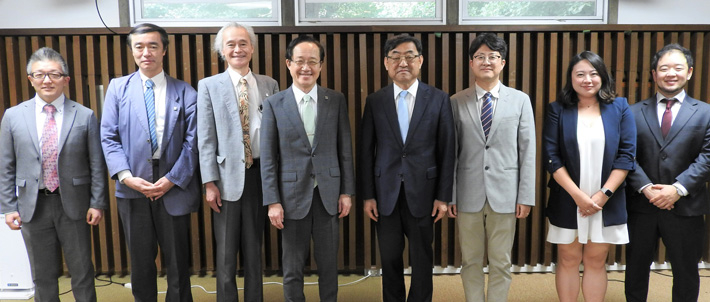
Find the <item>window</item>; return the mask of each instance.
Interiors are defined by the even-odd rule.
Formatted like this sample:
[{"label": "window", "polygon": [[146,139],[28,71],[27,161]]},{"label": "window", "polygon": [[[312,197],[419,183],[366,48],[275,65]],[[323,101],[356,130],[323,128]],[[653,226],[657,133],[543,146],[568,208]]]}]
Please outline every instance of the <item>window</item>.
[{"label": "window", "polygon": [[230,21],[236,21],[251,25],[257,25],[272,26],[281,25],[280,0],[204,0],[200,1],[188,0],[130,0],[131,24],[134,25],[146,22],[152,23],[162,26],[186,27],[191,26],[221,26]]},{"label": "window", "polygon": [[445,24],[445,0],[384,0],[380,1],[358,0],[295,0],[296,20],[296,25],[364,25],[429,24]]},{"label": "window", "polygon": [[501,1],[489,0],[460,0],[460,24],[605,24],[607,20],[608,0],[505,0]]}]

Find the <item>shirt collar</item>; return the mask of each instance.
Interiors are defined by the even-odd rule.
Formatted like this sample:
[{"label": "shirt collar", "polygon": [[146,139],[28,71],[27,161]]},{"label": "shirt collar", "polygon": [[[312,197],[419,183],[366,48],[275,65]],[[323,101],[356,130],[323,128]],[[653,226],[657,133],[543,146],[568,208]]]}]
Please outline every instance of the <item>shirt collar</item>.
[{"label": "shirt collar", "polygon": [[141,72],[139,70],[139,74],[141,78],[144,88],[145,86],[145,82],[149,79],[153,81],[155,86],[163,86],[166,80],[166,77],[164,71],[162,71],[158,74],[155,76],[151,78],[149,78]]},{"label": "shirt collar", "polygon": [[308,94],[315,103],[317,103],[318,98],[317,93],[317,89],[318,85],[314,85],[310,92],[306,93],[301,90],[295,86],[293,84],[291,87],[294,94],[295,100],[296,98],[297,103],[300,103],[304,95]]},{"label": "shirt collar", "polygon": [[[64,94],[61,94],[58,98],[51,102],[49,104],[53,105],[56,109],[58,113],[62,113],[64,108],[65,98]],[[35,97],[35,108],[36,112],[43,112],[44,106],[48,104],[42,99],[37,95]]]},{"label": "shirt collar", "polygon": [[243,76],[236,71],[231,68],[228,68],[227,70],[231,80],[232,80],[233,86],[237,86],[241,80],[243,78],[244,78],[249,82],[253,76],[253,75],[250,69],[246,75]]},{"label": "shirt collar", "polygon": [[[412,95],[413,99],[416,99],[416,95],[418,88],[419,80],[418,82],[418,78],[407,90],[408,93]],[[404,89],[395,84],[393,84],[394,88],[394,92],[395,100],[396,100],[398,96]]]},{"label": "shirt collar", "polygon": [[475,86],[476,94],[479,100],[486,94],[484,93],[490,92],[494,100],[499,99],[500,93],[500,81],[498,81],[491,91],[487,91],[482,88],[476,83]]},{"label": "shirt collar", "polygon": [[[682,103],[685,98],[686,94],[685,90],[681,90],[681,92],[680,92],[671,98],[675,98],[678,104],[682,104]],[[656,98],[657,104],[661,102],[661,100],[665,99],[667,98],[660,93],[656,93]]]}]

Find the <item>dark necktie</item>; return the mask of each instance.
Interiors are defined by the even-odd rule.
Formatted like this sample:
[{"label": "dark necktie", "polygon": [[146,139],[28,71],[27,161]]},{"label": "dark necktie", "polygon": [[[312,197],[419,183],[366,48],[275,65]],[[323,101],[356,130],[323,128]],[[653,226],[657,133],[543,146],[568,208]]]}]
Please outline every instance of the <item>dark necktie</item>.
[{"label": "dark necktie", "polygon": [[481,121],[482,127],[485,135],[486,141],[488,138],[492,121],[492,96],[490,92],[488,92],[483,96],[484,100],[481,109]]},{"label": "dark necktie", "polygon": [[676,100],[675,98],[671,99],[665,99],[661,100],[661,103],[665,103],[666,104],[666,108],[665,110],[662,118],[661,129],[663,137],[666,138],[666,137],[670,130],[672,122],[672,113],[671,108]]},{"label": "dark necktie", "polygon": [[48,104],[43,107],[46,114],[46,117],[41,139],[42,141],[42,169],[44,184],[49,191],[54,191],[58,188],[59,184],[57,161],[58,157],[58,136],[56,122],[54,115],[56,108],[52,105]]}]

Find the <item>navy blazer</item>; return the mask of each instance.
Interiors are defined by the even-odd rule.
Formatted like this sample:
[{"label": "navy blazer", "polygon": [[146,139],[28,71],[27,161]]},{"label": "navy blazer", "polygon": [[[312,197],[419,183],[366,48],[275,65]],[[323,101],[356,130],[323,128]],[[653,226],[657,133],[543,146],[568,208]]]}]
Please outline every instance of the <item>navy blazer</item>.
[{"label": "navy blazer", "polygon": [[710,203],[708,197],[707,183],[710,178],[710,105],[686,96],[666,138],[663,138],[658,122],[656,96],[630,106],[636,119],[639,147],[636,170],[628,175],[627,181],[629,186],[628,196],[629,200],[628,210],[632,212],[653,213],[659,209],[648,201],[643,194],[639,194],[638,190],[646,184],[672,184],[677,181],[685,187],[689,194],[676,202],[671,212],[681,216],[694,216],[706,214],[710,214]]},{"label": "navy blazer", "polygon": [[[544,162],[550,175],[564,166],[575,184],[579,187],[580,177],[580,162],[577,138],[577,123],[578,111],[577,106],[564,107],[560,102],[549,103],[543,133]],[[605,144],[602,168],[602,185],[606,182],[612,170],[619,169],[633,171],[635,164],[634,158],[636,151],[636,126],[633,115],[625,98],[617,97],[611,104],[600,103],[601,114],[605,135]],[[564,228],[577,229],[577,206],[570,194],[563,189],[551,176],[548,185],[550,191],[546,212],[551,224]],[[604,226],[624,224],[627,220],[625,186],[623,182],[604,206],[602,213]]]},{"label": "navy blazer", "polygon": [[363,200],[376,198],[379,214],[387,216],[391,214],[397,202],[402,183],[404,183],[405,194],[411,214],[416,217],[430,216],[435,199],[445,202],[452,202],[453,181],[455,158],[455,134],[452,110],[449,96],[442,91],[420,82],[405,144],[403,143],[396,113],[393,83],[367,97],[361,124],[360,141],[358,152],[358,173],[360,189]]}]

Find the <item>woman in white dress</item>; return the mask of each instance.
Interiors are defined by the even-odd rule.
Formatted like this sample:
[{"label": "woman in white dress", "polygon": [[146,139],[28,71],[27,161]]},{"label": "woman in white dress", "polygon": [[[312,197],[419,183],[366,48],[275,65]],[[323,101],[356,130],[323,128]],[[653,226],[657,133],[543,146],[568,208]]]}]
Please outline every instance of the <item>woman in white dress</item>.
[{"label": "woman in white dress", "polygon": [[560,93],[557,101],[548,106],[544,132],[544,152],[546,168],[552,176],[548,185],[550,194],[546,211],[550,224],[547,240],[558,245],[556,276],[556,287],[560,301],[577,301],[580,289],[579,264],[584,264],[584,275],[581,286],[585,301],[603,301],[607,287],[606,260],[610,244],[628,244],[625,202],[624,181],[628,171],[634,169],[636,134],[634,119],[625,98],[615,98],[614,83],[601,57],[588,51],[573,56],[568,68],[566,85]]}]

